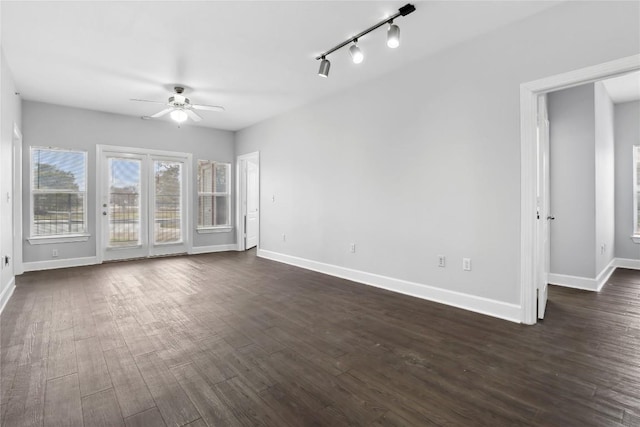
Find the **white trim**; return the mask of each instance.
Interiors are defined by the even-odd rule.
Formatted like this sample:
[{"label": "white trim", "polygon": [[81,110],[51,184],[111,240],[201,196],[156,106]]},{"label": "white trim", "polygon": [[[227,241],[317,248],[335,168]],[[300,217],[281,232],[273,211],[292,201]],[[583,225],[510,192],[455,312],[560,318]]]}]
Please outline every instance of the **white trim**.
[{"label": "white trim", "polygon": [[14,275],[19,275],[23,273],[22,257],[23,253],[23,225],[22,178],[23,137],[18,124],[14,122],[13,129],[13,169],[14,173],[13,180],[13,228],[14,238],[13,259],[13,263]]},{"label": "white trim", "polygon": [[6,287],[0,296],[0,314],[2,313],[12,295],[16,287],[15,284],[15,277],[12,277],[10,281],[8,283]]},{"label": "white trim", "polygon": [[221,252],[230,251],[237,251],[237,244],[226,244],[224,245],[220,245],[202,246],[192,247],[188,255],[193,255],[207,253]]},{"label": "white trim", "polygon": [[640,188],[638,188],[638,178],[637,173],[638,165],[640,162],[640,145],[634,145],[633,148],[632,159],[633,157],[632,171],[633,179],[632,183],[633,191],[633,208],[632,212],[633,228],[634,234],[630,237],[634,243],[640,243],[640,224],[638,224],[638,191],[640,191]]},{"label": "white trim", "polygon": [[609,263],[597,276],[596,278],[588,278],[584,277],[550,273],[548,276],[548,283],[555,285],[573,288],[591,291],[599,292],[609,279],[610,277],[615,271],[618,266],[618,259],[614,258]]},{"label": "white trim", "polygon": [[537,250],[539,244],[536,233],[537,227],[536,207],[537,163],[536,137],[537,125],[537,99],[539,95],[635,71],[640,69],[640,53],[616,60],[522,84],[520,88],[521,158],[521,242],[520,259],[521,311],[521,321],[526,324],[535,324],[537,320],[536,299],[537,286],[536,279],[536,273],[539,263],[545,261],[540,259]]},{"label": "white trim", "polygon": [[67,243],[79,242],[88,241],[91,235],[88,234],[81,234],[77,235],[72,235],[64,236],[60,235],[52,236],[47,236],[31,237],[26,240],[32,245],[52,244]]},{"label": "white trim", "polygon": [[521,307],[517,305],[431,286],[366,272],[292,256],[262,249],[258,249],[256,254],[260,257],[337,277],[419,298],[436,302],[460,308],[514,322],[520,322]]},{"label": "white trim", "polygon": [[223,227],[215,227],[201,228],[197,228],[196,231],[199,234],[222,233],[224,233],[233,231],[233,227],[231,226],[225,226]]},{"label": "white trim", "polygon": [[[246,173],[243,174],[243,170],[242,166],[245,161],[249,159],[256,159],[258,166],[258,192],[259,196],[258,217],[258,229],[260,234],[260,220],[262,207],[260,203],[260,152],[256,151],[242,155],[236,157],[236,233],[237,251],[244,251],[246,248],[246,241],[245,236],[246,232],[244,224],[244,215],[243,202],[246,198]],[[258,242],[257,249],[260,250],[260,237],[258,234]]]},{"label": "white trim", "polygon": [[640,259],[632,259],[616,258],[615,261],[615,266],[619,268],[631,269],[640,270]]},{"label": "white trim", "polygon": [[91,257],[73,258],[64,259],[30,262],[24,262],[24,271],[35,271],[83,266],[99,264],[96,256]]},{"label": "white trim", "polygon": [[548,284],[554,285],[578,289],[592,291],[597,291],[596,279],[588,278],[577,276],[549,273],[548,276]]}]

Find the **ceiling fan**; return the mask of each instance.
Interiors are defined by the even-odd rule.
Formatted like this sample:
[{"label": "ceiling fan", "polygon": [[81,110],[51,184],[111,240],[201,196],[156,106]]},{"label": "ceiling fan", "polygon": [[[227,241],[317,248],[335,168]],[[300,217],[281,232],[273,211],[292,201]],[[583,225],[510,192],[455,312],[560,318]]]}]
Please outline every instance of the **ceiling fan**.
[{"label": "ceiling fan", "polygon": [[167,114],[176,122],[181,123],[185,121],[189,118],[196,122],[203,120],[199,115],[192,110],[215,111],[224,111],[225,109],[220,106],[215,106],[192,104],[189,99],[183,96],[184,88],[180,86],[176,86],[174,89],[175,93],[168,98],[168,102],[151,101],[139,99],[130,99],[131,101],[157,103],[167,105],[165,106],[169,107],[150,116],[142,117],[145,118],[158,118]]}]

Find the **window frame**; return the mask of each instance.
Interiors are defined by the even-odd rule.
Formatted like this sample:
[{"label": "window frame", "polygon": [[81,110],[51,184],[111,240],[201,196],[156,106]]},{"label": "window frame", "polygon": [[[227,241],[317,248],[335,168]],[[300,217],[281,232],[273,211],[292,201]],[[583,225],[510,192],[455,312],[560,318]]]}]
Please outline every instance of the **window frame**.
[{"label": "window frame", "polygon": [[640,219],[638,213],[638,204],[640,200],[638,200],[638,193],[640,190],[640,184],[638,181],[639,177],[638,176],[638,168],[640,165],[640,145],[633,145],[633,163],[632,165],[633,169],[632,173],[633,179],[632,185],[633,193],[633,234],[630,236],[634,243],[640,243]]},{"label": "window frame", "polygon": [[[233,229],[231,214],[231,163],[202,159],[198,159],[196,167],[197,205],[196,231],[199,233],[207,233],[228,232]],[[201,196],[211,196],[215,202],[215,197],[226,196],[228,200],[227,205],[227,212],[228,224],[224,225],[216,225],[206,226],[200,224]],[[201,169],[201,163],[205,163],[211,166],[214,178],[213,191],[209,192],[204,192],[200,191]],[[224,165],[226,168],[226,191],[222,192],[216,191],[215,182],[215,170],[218,165]],[[215,220],[215,208],[213,212]]]},{"label": "window frame", "polygon": [[[30,227],[28,240],[31,245],[60,243],[88,241],[90,235],[88,232],[88,173],[88,151],[79,149],[74,149],[46,146],[29,146],[29,153],[29,223]],[[62,152],[81,153],[84,158],[83,164],[84,170],[84,191],[68,191],[36,190],[34,188],[35,168],[33,155],[36,150],[42,150]],[[39,235],[35,235],[35,195],[42,194],[83,194],[83,231],[78,233]]]}]

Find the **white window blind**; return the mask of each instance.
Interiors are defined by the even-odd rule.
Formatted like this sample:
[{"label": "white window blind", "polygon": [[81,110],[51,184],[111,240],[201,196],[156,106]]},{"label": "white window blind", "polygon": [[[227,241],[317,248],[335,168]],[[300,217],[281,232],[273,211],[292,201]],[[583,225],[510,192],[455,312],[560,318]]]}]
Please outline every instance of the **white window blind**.
[{"label": "white window blind", "polygon": [[230,180],[230,175],[231,165],[228,163],[222,163],[206,160],[198,160],[198,220],[197,229],[204,229],[227,228],[231,226]]},{"label": "white window blind", "polygon": [[86,203],[86,185],[87,153],[83,151],[77,151],[47,148],[31,147],[31,237],[76,235],[86,233],[87,214]]}]

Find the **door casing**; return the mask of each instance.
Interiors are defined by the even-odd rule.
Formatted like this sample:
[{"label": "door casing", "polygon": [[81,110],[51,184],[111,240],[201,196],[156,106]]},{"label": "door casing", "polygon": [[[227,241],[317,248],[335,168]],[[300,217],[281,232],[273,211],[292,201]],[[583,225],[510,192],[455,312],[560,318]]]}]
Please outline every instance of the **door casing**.
[{"label": "door casing", "polygon": [[[244,218],[246,214],[246,170],[245,165],[249,159],[258,165],[258,193],[260,196],[260,153],[257,151],[251,153],[245,154],[237,157],[236,164],[236,232],[237,250],[242,251],[246,250],[246,245],[245,236],[246,234]],[[258,208],[258,229],[260,229],[260,222],[261,208],[259,195]],[[260,250],[260,233],[259,231],[257,249]]]},{"label": "door casing", "polygon": [[[193,187],[192,180],[192,153],[186,153],[130,147],[107,145],[100,144],[96,146],[96,174],[95,227],[96,255],[97,263],[101,263],[105,260],[103,249],[104,238],[102,212],[103,210],[102,204],[105,197],[106,181],[106,166],[101,159],[110,153],[119,153],[148,156],[162,158],[175,158],[183,160],[184,176],[183,190],[185,193],[184,199],[187,206],[186,212],[183,219],[183,234],[184,246],[188,254],[192,251],[193,232],[192,227],[192,218],[193,196],[192,191]],[[151,251],[149,256],[156,256],[163,255],[162,251]]]},{"label": "door casing", "polygon": [[537,140],[538,110],[538,97],[543,94],[585,84],[635,71],[640,70],[640,54],[638,54],[580,69],[521,84],[520,89],[521,159],[521,216],[520,281],[521,323],[534,325],[537,321],[537,296],[540,266],[546,255],[540,248],[543,243],[540,238],[539,223],[537,216],[537,187],[539,179],[539,173],[537,161],[539,155]]}]

